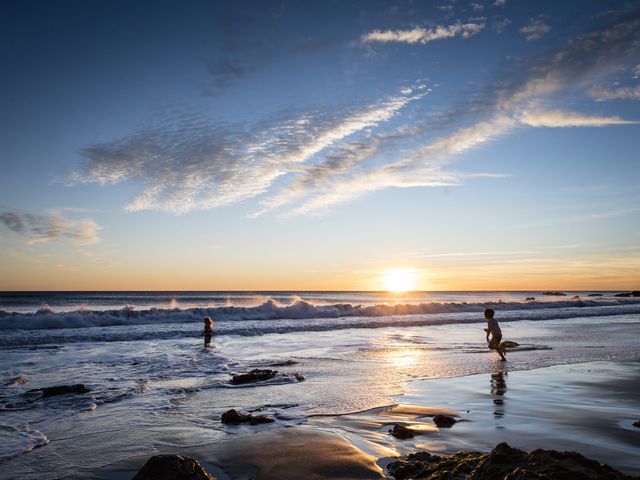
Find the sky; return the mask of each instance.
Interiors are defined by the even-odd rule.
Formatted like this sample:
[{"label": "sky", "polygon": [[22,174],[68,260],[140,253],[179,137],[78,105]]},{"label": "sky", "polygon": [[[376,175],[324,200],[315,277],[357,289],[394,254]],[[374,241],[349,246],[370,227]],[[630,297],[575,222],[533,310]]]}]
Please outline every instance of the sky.
[{"label": "sky", "polygon": [[392,1],[58,1],[4,0],[0,14],[0,290],[382,290],[397,272],[408,288],[420,290],[626,290],[640,287],[640,1]]}]

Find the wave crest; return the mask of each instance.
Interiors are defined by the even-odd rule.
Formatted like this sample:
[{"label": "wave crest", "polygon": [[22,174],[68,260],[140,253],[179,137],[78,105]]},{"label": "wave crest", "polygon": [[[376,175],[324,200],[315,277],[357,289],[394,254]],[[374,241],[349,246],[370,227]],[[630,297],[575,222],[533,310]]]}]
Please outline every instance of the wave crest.
[{"label": "wave crest", "polygon": [[532,311],[545,309],[552,310],[581,307],[610,307],[640,305],[640,299],[567,300],[550,302],[470,302],[444,303],[434,302],[413,304],[409,303],[364,305],[345,303],[318,305],[300,299],[289,305],[280,305],[271,298],[257,306],[248,307],[240,306],[206,307],[137,310],[129,305],[121,309],[107,310],[92,310],[86,309],[64,312],[56,312],[46,305],[34,313],[19,313],[0,310],[0,329],[14,329],[19,330],[76,328],[199,322],[206,316],[213,317],[216,322],[316,319],[333,319],[345,317],[375,317],[446,314],[453,313],[481,313],[486,307],[502,311]]}]

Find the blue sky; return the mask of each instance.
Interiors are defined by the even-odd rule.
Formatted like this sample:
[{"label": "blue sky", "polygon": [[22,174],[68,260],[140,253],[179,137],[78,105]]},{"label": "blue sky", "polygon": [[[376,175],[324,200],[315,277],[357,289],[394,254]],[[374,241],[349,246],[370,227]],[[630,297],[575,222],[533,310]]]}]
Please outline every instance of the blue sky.
[{"label": "blue sky", "polygon": [[623,289],[636,287],[640,279],[640,250],[638,137],[640,126],[640,2],[529,2],[509,0],[442,2],[4,2],[0,16],[0,145],[0,245],[1,289],[379,289],[386,271],[399,267],[411,272],[418,289]]}]

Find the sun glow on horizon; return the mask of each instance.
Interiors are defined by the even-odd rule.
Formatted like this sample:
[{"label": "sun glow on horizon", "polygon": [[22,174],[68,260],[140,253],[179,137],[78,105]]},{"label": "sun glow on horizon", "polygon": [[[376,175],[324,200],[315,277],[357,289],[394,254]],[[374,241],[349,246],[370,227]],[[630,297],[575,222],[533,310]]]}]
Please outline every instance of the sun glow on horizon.
[{"label": "sun glow on horizon", "polygon": [[394,268],[385,271],[382,275],[381,280],[385,290],[393,292],[401,292],[412,291],[416,289],[418,277],[416,270],[409,268]]}]

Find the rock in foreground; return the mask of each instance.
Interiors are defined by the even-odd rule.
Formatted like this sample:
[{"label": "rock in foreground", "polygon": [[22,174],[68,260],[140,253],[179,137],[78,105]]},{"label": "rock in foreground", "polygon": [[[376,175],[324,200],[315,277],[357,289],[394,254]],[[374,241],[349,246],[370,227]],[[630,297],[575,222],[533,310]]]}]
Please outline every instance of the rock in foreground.
[{"label": "rock in foreground", "polygon": [[261,381],[268,380],[272,378],[277,374],[277,370],[259,369],[254,369],[247,373],[233,376],[231,383],[237,385],[255,382]]},{"label": "rock in foreground", "polygon": [[505,443],[500,443],[488,454],[476,452],[460,452],[446,457],[434,455],[424,452],[409,455],[387,466],[388,472],[398,480],[413,479],[446,480],[546,480],[560,479],[583,480],[637,480],[638,477],[629,476],[574,452],[562,452],[538,449],[528,453],[511,447]]},{"label": "rock in foreground", "polygon": [[389,430],[389,433],[393,436],[399,439],[409,439],[414,437],[415,435],[414,431],[404,426],[397,424],[395,424],[392,430]]},{"label": "rock in foreground", "polygon": [[76,384],[72,385],[63,385],[48,387],[44,387],[40,389],[31,390],[26,393],[34,393],[39,391],[42,392],[41,398],[46,398],[59,395],[63,395],[73,393],[77,393],[81,394],[86,393],[90,391],[84,384]]},{"label": "rock in foreground", "polygon": [[442,428],[449,428],[453,426],[456,422],[455,418],[452,417],[447,415],[438,414],[433,417],[433,420],[437,427]]},{"label": "rock in foreground", "polygon": [[274,422],[274,419],[265,416],[259,415],[245,414],[241,413],[234,409],[232,409],[222,414],[221,419],[223,424],[229,424],[238,425],[244,423],[248,423],[251,425],[255,425]]},{"label": "rock in foreground", "polygon": [[191,458],[178,455],[158,455],[150,458],[142,468],[135,476],[132,480],[216,480],[215,477],[211,476],[197,461]]}]

